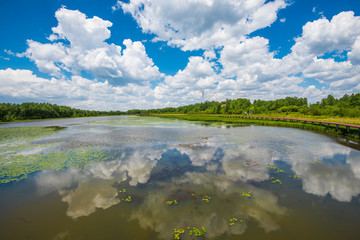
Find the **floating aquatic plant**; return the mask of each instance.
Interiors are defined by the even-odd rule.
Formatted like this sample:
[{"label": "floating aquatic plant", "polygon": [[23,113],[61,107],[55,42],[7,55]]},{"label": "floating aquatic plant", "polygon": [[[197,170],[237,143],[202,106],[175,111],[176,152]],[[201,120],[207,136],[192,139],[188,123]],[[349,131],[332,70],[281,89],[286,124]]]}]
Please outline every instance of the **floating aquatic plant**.
[{"label": "floating aquatic plant", "polygon": [[180,228],[178,229],[174,229],[174,239],[180,239],[180,234],[182,234],[186,231],[185,230]]},{"label": "floating aquatic plant", "polygon": [[242,219],[238,220],[237,218],[233,217],[234,218],[230,218],[229,221],[229,225],[232,226],[236,224],[234,223],[243,223],[243,220]]},{"label": "floating aquatic plant", "polygon": [[242,192],[242,196],[245,197],[252,198],[256,197],[250,192]]},{"label": "floating aquatic plant", "polygon": [[278,168],[279,167],[272,166],[268,166],[270,165],[266,166],[266,168],[271,168],[269,169],[277,170]]},{"label": "floating aquatic plant", "polygon": [[[187,227],[188,235],[191,236],[195,235],[196,237],[200,237],[204,235],[208,231],[204,228],[206,227],[201,227],[201,230],[195,227]],[[175,227],[174,232],[174,239],[180,239],[181,235],[182,234],[183,234],[187,231],[184,229],[180,228],[176,229]]]},{"label": "floating aquatic plant", "polygon": [[273,183],[277,183],[277,182],[281,184],[282,184],[282,181],[278,179],[271,182]]},{"label": "floating aquatic plant", "polygon": [[206,196],[202,198],[202,202],[203,201],[207,203],[209,203],[211,199],[211,197],[207,196]]},{"label": "floating aquatic plant", "polygon": [[93,148],[83,148],[71,151],[63,152],[53,152],[45,154],[19,155],[15,155],[15,154],[7,156],[6,159],[0,162],[0,183],[6,183],[14,181],[18,181],[27,177],[28,174],[43,170],[57,170],[55,171],[64,170],[70,168],[76,168],[85,171],[93,164],[97,164],[114,158],[111,153],[106,152],[102,150],[97,150]]},{"label": "floating aquatic plant", "polygon": [[177,200],[169,200],[165,201],[165,199],[162,199],[162,202],[165,202],[168,206],[173,204],[177,205],[178,204]]},{"label": "floating aquatic plant", "polygon": [[126,198],[121,200],[127,202],[132,202],[132,200],[131,196],[129,196]]}]

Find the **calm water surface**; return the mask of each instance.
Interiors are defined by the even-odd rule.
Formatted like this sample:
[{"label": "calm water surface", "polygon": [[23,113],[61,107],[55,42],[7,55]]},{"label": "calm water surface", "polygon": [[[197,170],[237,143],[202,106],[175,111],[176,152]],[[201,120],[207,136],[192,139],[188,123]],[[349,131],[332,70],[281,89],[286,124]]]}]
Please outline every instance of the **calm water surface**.
[{"label": "calm water surface", "polygon": [[351,239],[360,239],[360,152],[337,143],[329,137],[298,129],[252,126],[239,127],[217,123],[207,125],[191,122],[153,118],[127,117],[101,117],[4,124],[0,126],[0,239],[134,239],[138,240],[163,239]]}]

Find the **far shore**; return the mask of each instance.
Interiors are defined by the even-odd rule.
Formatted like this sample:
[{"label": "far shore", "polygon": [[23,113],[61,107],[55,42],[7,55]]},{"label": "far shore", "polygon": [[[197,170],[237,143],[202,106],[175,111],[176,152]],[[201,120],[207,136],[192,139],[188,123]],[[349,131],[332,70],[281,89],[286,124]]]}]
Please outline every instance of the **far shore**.
[{"label": "far shore", "polygon": [[[343,124],[351,124],[356,126],[360,126],[360,118],[338,117],[315,116],[281,115],[270,114],[268,115],[261,115],[262,117],[285,118],[296,118],[309,121],[306,123],[302,122],[281,120],[269,119],[263,119],[249,118],[250,116],[240,115],[231,115],[213,114],[209,115],[205,114],[140,114],[139,116],[151,116],[155,117],[181,119],[192,121],[215,122],[221,122],[235,124],[251,124],[267,126],[271,126],[292,127],[324,133],[356,142],[360,144],[360,130],[356,127],[351,127],[347,128],[344,126],[339,126],[337,130],[333,124],[329,127],[325,124],[319,124],[319,122],[333,122]],[[73,119],[77,118],[96,117],[119,116],[135,116],[135,114],[123,114],[121,115],[107,115],[93,116],[73,117],[57,118],[35,119],[30,119],[6,121],[0,122],[0,124],[19,122],[44,121],[50,120]],[[251,117],[259,117],[259,115],[252,115]],[[241,118],[246,116],[247,118]]]},{"label": "far shore", "polygon": [[[307,120],[307,123],[303,122],[291,121],[284,119],[279,120],[273,119],[264,119],[248,118],[251,116],[239,115],[202,115],[198,114],[194,115],[186,114],[149,114],[148,116],[153,116],[165,118],[170,118],[187,120],[192,121],[216,122],[220,122],[236,124],[251,124],[267,126],[272,126],[291,127],[314,131],[316,132],[325,133],[334,136],[344,138],[348,140],[354,141],[360,144],[360,119],[346,118],[336,118],[316,117],[312,118],[303,116],[299,119]],[[321,124],[318,122],[331,122],[343,124],[351,124],[355,127],[348,127],[339,125],[337,129],[335,124],[329,124],[329,128],[327,124]],[[288,118],[293,118],[293,116],[272,116],[271,117]],[[250,117],[258,117],[260,116],[254,115]],[[261,116],[264,117],[270,117],[270,116]]]}]

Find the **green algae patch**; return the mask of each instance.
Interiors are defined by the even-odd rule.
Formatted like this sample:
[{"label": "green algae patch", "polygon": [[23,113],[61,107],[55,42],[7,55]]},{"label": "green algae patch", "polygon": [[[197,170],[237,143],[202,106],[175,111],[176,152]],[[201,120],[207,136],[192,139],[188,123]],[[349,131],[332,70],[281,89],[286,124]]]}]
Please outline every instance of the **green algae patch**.
[{"label": "green algae patch", "polygon": [[18,127],[0,128],[0,184],[7,183],[24,179],[30,174],[44,170],[56,170],[58,171],[70,168],[76,168],[82,170],[86,170],[91,164],[98,163],[114,158],[113,154],[93,147],[77,149],[74,149],[70,151],[63,151],[55,150],[58,143],[37,144],[36,141],[47,137],[51,137],[58,132],[64,129],[64,127],[52,126],[54,127]]},{"label": "green algae patch", "polygon": [[101,163],[110,159],[114,159],[112,155],[102,150],[98,150],[93,148],[89,148],[85,149],[79,149],[71,151],[61,152],[54,152],[46,154],[20,155],[12,155],[8,157],[0,162],[0,184],[24,179],[29,174],[44,170],[54,170],[58,171],[70,168],[74,168],[86,171],[90,165],[97,163]]},{"label": "green algae patch", "polygon": [[50,127],[8,127],[0,128],[0,143],[2,143],[11,140],[29,140],[34,139],[40,137],[48,136],[54,133],[64,129],[64,127],[52,126]]}]

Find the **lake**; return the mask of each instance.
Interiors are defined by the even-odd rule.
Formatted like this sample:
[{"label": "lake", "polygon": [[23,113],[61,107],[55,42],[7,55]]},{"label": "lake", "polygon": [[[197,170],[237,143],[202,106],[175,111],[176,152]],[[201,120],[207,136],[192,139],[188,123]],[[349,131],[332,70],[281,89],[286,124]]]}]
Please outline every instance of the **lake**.
[{"label": "lake", "polygon": [[130,239],[142,240],[159,239],[293,239],[360,239],[360,151],[341,145],[328,136],[293,128],[287,128],[193,122],[149,117],[121,116],[54,120],[0,124],[0,239]]}]

